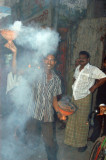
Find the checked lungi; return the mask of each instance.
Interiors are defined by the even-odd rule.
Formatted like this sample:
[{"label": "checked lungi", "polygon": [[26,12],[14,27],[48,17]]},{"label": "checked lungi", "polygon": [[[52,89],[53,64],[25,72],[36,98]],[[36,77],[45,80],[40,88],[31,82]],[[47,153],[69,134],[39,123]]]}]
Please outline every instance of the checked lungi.
[{"label": "checked lungi", "polygon": [[78,100],[74,100],[74,98],[72,98],[72,102],[76,105],[78,106],[78,110],[72,115],[69,116],[68,119],[65,132],[65,138],[64,143],[68,145],[70,145],[74,147],[83,147],[87,145],[87,141],[89,126],[88,120],[88,116],[90,112],[91,102],[91,95],[88,95],[88,96],[82,99]]}]

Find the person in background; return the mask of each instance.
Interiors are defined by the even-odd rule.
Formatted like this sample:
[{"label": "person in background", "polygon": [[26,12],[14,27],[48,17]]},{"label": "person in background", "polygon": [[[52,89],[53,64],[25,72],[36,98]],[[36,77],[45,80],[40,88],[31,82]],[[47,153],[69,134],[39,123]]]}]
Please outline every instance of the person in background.
[{"label": "person in background", "polygon": [[[89,64],[90,56],[90,54],[86,51],[81,51],[79,54],[80,65],[76,68],[74,76],[74,83],[72,86],[73,90],[73,94],[72,101],[77,107],[78,105],[78,110],[72,115],[68,117],[68,119],[65,132],[65,138],[64,143],[73,147],[77,147],[79,152],[84,152],[87,148],[87,141],[89,126],[88,120],[88,116],[90,111],[91,103],[91,96],[94,91],[100,86],[104,83],[106,82],[106,75],[98,68]],[[95,85],[95,80],[98,79],[98,81]]]},{"label": "person in background", "polygon": [[17,53],[17,49],[15,45],[12,46],[11,45],[9,49],[13,52],[11,53],[13,53],[12,58],[11,68],[9,73],[7,75],[7,84],[6,91],[7,99],[6,97],[7,103],[8,108],[7,109],[9,114],[11,114],[14,109],[14,105],[11,99],[11,97],[13,93],[14,88],[18,86],[20,77],[18,76],[17,75],[16,59]]},{"label": "person in background", "polygon": [[75,61],[75,69],[80,63],[80,61],[78,57]]},{"label": "person in background", "polygon": [[[104,121],[103,127],[103,131],[102,135],[106,135],[106,115],[101,116],[95,115],[94,118],[94,127],[93,132],[90,138],[88,138],[88,140],[93,142],[100,136],[102,127],[102,122]],[[96,99],[96,108],[97,110],[100,104],[105,104],[106,106],[106,82],[101,86],[99,87],[97,92]],[[106,74],[106,56],[103,61],[101,70]]]}]

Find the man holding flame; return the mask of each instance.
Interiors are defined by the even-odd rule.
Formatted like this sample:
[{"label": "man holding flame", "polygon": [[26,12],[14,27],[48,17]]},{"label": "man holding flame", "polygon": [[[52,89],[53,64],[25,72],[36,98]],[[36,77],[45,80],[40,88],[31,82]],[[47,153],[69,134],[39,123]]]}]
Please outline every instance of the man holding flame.
[{"label": "man holding flame", "polygon": [[[53,121],[54,123],[54,110],[56,111],[59,118],[63,117],[62,116],[58,111],[58,108],[57,95],[59,95],[62,93],[61,88],[61,81],[58,76],[57,76],[53,70],[54,67],[56,63],[55,56],[51,54],[52,55],[46,55],[48,56],[44,58],[43,62],[44,66],[44,70],[42,74],[40,79],[35,83],[32,86],[32,93],[34,98],[34,102],[31,104],[35,104],[33,106],[31,105],[29,106],[33,108],[32,120],[33,126],[35,129],[35,137],[37,137],[37,141],[40,140],[41,133],[43,135],[43,139],[44,141],[47,154],[48,160],[56,160],[57,158],[57,144],[54,138]],[[16,47],[12,47],[10,48],[14,54],[13,55],[13,59],[12,63],[13,73],[17,74],[16,73],[16,57],[17,51]],[[7,88],[8,90],[8,85]],[[36,144],[36,141],[35,142]]]},{"label": "man holding flame", "polygon": [[57,145],[54,139],[53,125],[54,117],[54,108],[60,118],[61,116],[58,112],[58,108],[57,95],[59,95],[62,93],[61,88],[61,82],[59,78],[55,73],[53,70],[54,67],[56,63],[55,56],[51,54],[52,55],[46,55],[48,56],[44,58],[44,71],[41,77],[42,77],[35,86],[36,90],[34,97],[35,97],[34,118],[34,122],[36,130],[36,134],[38,138],[42,131],[43,139],[44,141],[47,154],[48,160],[56,160],[57,158],[56,154],[57,152]]},{"label": "man holding flame", "polygon": [[[31,115],[34,123],[35,131],[36,129],[35,137],[39,137],[41,134],[42,132],[44,142],[45,144],[47,155],[48,160],[56,160],[57,158],[57,145],[54,138],[53,124],[54,118],[54,109],[57,113],[59,118],[62,116],[59,112],[58,114],[58,108],[57,95],[59,95],[62,93],[61,88],[61,82],[59,78],[55,73],[53,70],[54,67],[56,63],[55,56],[51,54],[45,57],[43,63],[44,61],[44,70],[42,74],[40,79],[38,81],[31,85],[32,89],[32,94],[34,98],[34,102],[32,102],[33,106],[31,105],[29,106],[33,108],[33,114]],[[11,39],[11,43],[9,43],[10,41],[4,46],[10,49],[13,53],[12,66],[12,73],[11,71],[8,75],[7,82],[7,93],[11,92],[15,88],[20,85],[19,78],[21,76],[20,73],[17,73],[16,62],[17,49],[12,41],[14,39]],[[18,128],[20,127],[19,125]]]}]

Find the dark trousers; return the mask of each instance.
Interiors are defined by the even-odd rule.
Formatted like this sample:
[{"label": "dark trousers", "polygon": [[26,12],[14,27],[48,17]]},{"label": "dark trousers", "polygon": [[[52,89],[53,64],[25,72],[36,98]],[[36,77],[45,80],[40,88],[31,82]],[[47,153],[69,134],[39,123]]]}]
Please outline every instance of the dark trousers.
[{"label": "dark trousers", "polygon": [[[31,136],[32,141],[36,143],[36,145],[39,144],[39,143],[41,139],[41,134],[43,135],[43,139],[45,146],[47,154],[47,156],[48,160],[57,160],[57,154],[58,146],[56,142],[55,133],[55,124],[51,122],[45,122],[34,119],[31,119],[27,124],[26,130],[25,128],[27,135],[26,133],[26,138],[27,140],[30,139]],[[32,135],[33,133],[33,137]],[[28,133],[29,132],[31,133]]]}]

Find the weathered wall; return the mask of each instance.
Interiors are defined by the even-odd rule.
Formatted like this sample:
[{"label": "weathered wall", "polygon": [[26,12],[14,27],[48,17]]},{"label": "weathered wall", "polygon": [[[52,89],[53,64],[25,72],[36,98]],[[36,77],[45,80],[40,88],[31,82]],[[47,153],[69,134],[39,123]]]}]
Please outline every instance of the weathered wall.
[{"label": "weathered wall", "polygon": [[72,80],[74,67],[73,63],[78,56],[79,52],[82,50],[88,51],[90,53],[91,57],[90,63],[93,65],[98,66],[96,67],[101,67],[102,58],[103,46],[103,41],[102,43],[101,38],[106,32],[106,18],[104,17],[105,18],[88,19],[83,20],[79,23],[77,33],[77,39],[74,45],[73,53],[71,59],[71,65],[69,71],[68,69],[67,78],[67,84],[68,94],[72,94],[71,88],[72,84]]},{"label": "weathered wall", "polygon": [[87,19],[82,21],[79,25],[77,35],[77,40],[75,44],[75,46],[73,52],[74,53],[73,56],[73,60],[75,60],[78,55],[79,51],[84,50],[88,51],[91,55],[91,64],[95,65],[99,67],[100,67],[101,63],[102,54],[103,48],[103,44],[101,40],[101,36],[103,36],[105,32],[105,30],[106,18],[101,18],[97,19]]},{"label": "weathered wall", "polygon": [[51,16],[52,12],[51,5],[51,1],[42,0],[36,1],[38,0],[33,1],[35,0],[19,0],[21,1],[13,6],[12,7],[12,14],[13,12],[12,16],[13,20],[17,20],[17,19],[23,22],[24,24],[29,23],[33,21],[33,22],[41,24],[43,26],[49,26],[51,27],[52,20]]}]

